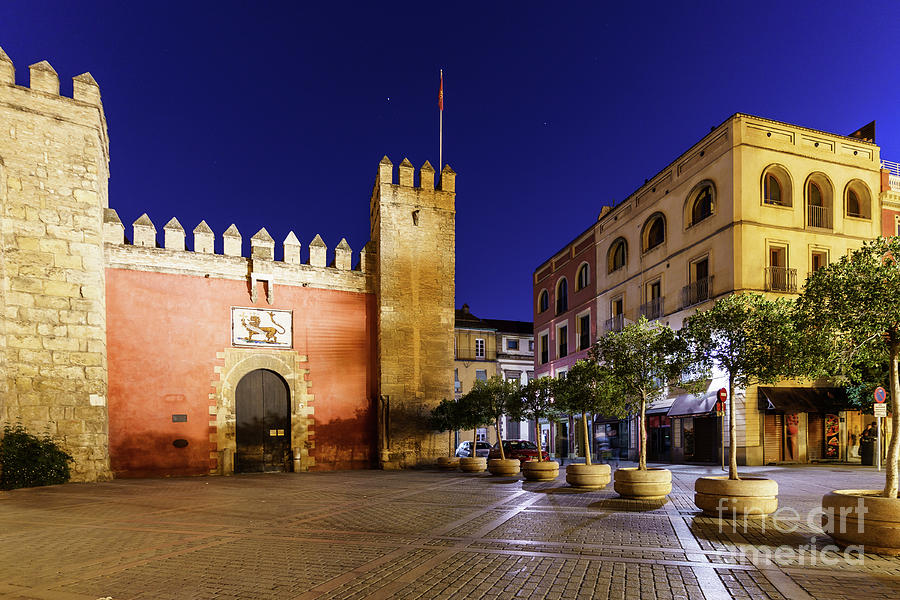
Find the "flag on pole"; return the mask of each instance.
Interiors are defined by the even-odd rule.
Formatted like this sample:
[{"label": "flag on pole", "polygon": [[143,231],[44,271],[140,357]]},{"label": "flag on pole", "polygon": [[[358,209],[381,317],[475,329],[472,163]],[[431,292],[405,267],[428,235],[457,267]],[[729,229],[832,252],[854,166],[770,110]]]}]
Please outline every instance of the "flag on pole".
[{"label": "flag on pole", "polygon": [[443,109],[443,82],[442,69],[440,72],[440,84],[438,102],[439,106],[439,110],[442,111]]}]

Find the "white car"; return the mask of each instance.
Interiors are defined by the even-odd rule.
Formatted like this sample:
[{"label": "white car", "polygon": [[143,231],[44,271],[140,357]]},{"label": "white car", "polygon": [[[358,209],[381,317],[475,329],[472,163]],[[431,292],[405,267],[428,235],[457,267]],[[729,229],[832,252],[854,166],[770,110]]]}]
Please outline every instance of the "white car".
[{"label": "white car", "polygon": [[[472,441],[463,441],[458,447],[455,454],[456,457],[470,457],[471,453]],[[490,444],[487,442],[478,441],[476,448],[476,456],[487,458],[491,448]]]}]

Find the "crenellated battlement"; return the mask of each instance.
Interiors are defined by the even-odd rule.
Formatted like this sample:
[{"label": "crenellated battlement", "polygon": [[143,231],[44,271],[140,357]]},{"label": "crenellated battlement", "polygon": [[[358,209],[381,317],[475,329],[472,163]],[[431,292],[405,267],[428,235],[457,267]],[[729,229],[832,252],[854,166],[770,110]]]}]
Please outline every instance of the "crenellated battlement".
[{"label": "crenellated battlement", "polygon": [[321,236],[317,235],[309,242],[307,261],[301,259],[302,244],[294,232],[290,231],[282,243],[282,260],[275,260],[275,241],[264,227],[250,238],[249,255],[243,252],[243,236],[235,224],[231,224],[222,234],[222,254],[215,253],[215,234],[204,220],[193,229],[193,250],[186,249],[186,232],[180,222],[174,217],[165,224],[161,241],[156,226],[146,212],[131,224],[131,241],[126,238],[124,225],[114,209],[104,209],[103,232],[108,268],[126,268],[239,279],[250,278],[256,280],[270,280],[277,271],[276,282],[283,284],[367,291],[367,276],[371,270],[371,247],[360,251],[358,264],[353,268],[353,252],[346,239],[342,239],[331,252]]},{"label": "crenellated battlement", "polygon": [[[50,95],[60,97],[59,75],[47,60],[43,60],[28,67],[30,74],[30,86],[26,88],[17,85],[21,89],[28,89]],[[97,106],[101,105],[99,85],[89,71],[73,77],[73,100]],[[15,67],[12,61],[2,48],[0,48],[0,84],[15,85]]]},{"label": "crenellated battlement", "polygon": [[[435,187],[434,168],[427,159],[417,174],[413,165],[408,158],[404,158],[398,166],[398,179],[394,180],[393,163],[385,155],[379,163],[376,181],[376,187],[384,183],[406,188],[413,188],[426,191],[432,191],[455,192],[455,179],[456,173],[446,164],[443,169],[437,188]],[[419,177],[419,186],[415,185],[415,176]]]}]

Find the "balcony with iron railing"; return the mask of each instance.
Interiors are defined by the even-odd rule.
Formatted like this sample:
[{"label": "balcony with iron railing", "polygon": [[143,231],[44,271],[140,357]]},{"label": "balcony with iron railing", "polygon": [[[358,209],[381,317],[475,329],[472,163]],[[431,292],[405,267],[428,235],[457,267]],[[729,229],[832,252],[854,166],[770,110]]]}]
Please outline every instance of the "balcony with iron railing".
[{"label": "balcony with iron railing", "polygon": [[885,160],[881,160],[881,168],[888,171],[888,183],[891,190],[900,192],[900,163]]},{"label": "balcony with iron railing", "polygon": [[686,308],[703,302],[712,298],[712,284],[713,276],[703,278],[699,279],[683,287],[682,292],[682,307]]},{"label": "balcony with iron railing", "polygon": [[770,266],[765,268],[765,287],[766,291],[793,293],[797,293],[797,270],[792,268]]},{"label": "balcony with iron railing", "polygon": [[624,318],[624,314],[619,314],[612,317],[606,320],[605,325],[605,332],[613,331],[617,332],[623,330],[625,323]]},{"label": "balcony with iron railing", "polygon": [[640,314],[650,321],[660,318],[663,313],[663,297],[655,298],[641,305],[640,310]]},{"label": "balcony with iron railing", "polygon": [[831,207],[811,205],[807,205],[807,226],[810,227],[829,229],[832,227],[831,220]]},{"label": "balcony with iron railing", "polygon": [[455,360],[468,361],[494,361],[498,358],[495,350],[487,349],[483,352],[477,352],[475,348],[457,348],[455,355]]}]

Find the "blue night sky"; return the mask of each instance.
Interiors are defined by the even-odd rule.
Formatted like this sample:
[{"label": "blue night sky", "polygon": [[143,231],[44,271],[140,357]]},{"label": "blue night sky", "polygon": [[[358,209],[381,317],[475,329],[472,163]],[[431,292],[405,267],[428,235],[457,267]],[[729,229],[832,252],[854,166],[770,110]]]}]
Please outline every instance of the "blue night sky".
[{"label": "blue night sky", "polygon": [[731,114],[740,111],[845,135],[874,119],[883,158],[900,162],[900,4],[893,2],[787,2],[589,3],[485,2],[381,3],[215,2],[54,2],[5,0],[0,7],[0,44],[15,63],[17,83],[28,85],[28,65],[46,58],[60,74],[63,95],[71,95],[71,77],[89,70],[100,84],[111,136],[110,202],[127,226],[146,211],[159,229],[174,215],[189,232],[203,218],[216,233],[219,252],[222,232],[234,221],[242,233],[247,253],[251,234],[265,226],[279,245],[291,229],[305,246],[319,232],[331,249],[345,236],[356,253],[368,239],[368,203],[378,162],[385,153],[396,164],[406,156],[416,165],[438,162],[438,71],[445,70],[444,161],[457,170],[457,307],[465,302],[481,317],[531,320],[531,274],[537,266],[595,220],[602,206],[618,202]]}]

